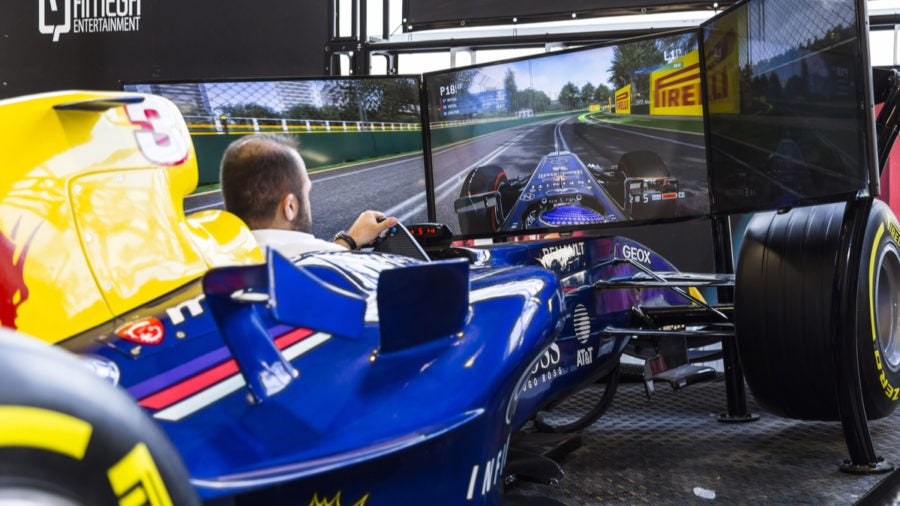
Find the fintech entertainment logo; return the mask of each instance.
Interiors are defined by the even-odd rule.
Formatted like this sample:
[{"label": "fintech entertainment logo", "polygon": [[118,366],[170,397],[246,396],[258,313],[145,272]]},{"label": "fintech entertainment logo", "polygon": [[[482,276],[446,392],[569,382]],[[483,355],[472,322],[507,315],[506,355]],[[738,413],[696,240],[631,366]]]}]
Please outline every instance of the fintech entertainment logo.
[{"label": "fintech entertainment logo", "polygon": [[93,33],[136,32],[140,30],[141,10],[141,0],[37,0],[39,13],[38,28],[41,34],[52,35],[54,42],[58,42],[61,34],[72,33]]}]

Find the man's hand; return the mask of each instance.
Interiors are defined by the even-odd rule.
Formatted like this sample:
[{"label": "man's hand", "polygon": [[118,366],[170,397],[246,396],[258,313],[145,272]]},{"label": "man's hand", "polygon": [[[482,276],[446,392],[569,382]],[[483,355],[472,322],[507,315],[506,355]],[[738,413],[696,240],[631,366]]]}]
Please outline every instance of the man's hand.
[{"label": "man's hand", "polygon": [[[380,233],[399,223],[396,217],[387,217],[381,212],[368,210],[360,214],[360,215],[347,232],[353,239],[360,248],[371,243],[378,237]],[[339,239],[338,244],[344,245],[345,241]],[[351,245],[346,245],[349,249]]]}]

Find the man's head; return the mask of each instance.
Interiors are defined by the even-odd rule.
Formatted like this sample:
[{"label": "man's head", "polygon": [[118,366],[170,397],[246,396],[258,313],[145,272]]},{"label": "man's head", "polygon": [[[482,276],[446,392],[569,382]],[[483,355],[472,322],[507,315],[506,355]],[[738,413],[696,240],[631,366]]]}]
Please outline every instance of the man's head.
[{"label": "man's head", "polygon": [[220,182],[225,208],[239,217],[252,229],[277,228],[309,232],[311,227],[309,192],[311,185],[304,163],[297,150],[297,143],[293,138],[279,135],[250,135],[232,142],[225,151],[220,166]]}]

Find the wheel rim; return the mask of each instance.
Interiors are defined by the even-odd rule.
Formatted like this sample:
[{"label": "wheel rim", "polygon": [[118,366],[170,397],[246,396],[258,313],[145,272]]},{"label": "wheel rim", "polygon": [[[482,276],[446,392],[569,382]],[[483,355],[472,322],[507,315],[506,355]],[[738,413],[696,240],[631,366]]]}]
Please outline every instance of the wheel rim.
[{"label": "wheel rim", "polygon": [[884,250],[879,260],[878,275],[876,279],[876,297],[875,304],[877,333],[883,361],[892,371],[896,371],[900,365],[900,291],[900,255],[895,245],[889,244]]}]

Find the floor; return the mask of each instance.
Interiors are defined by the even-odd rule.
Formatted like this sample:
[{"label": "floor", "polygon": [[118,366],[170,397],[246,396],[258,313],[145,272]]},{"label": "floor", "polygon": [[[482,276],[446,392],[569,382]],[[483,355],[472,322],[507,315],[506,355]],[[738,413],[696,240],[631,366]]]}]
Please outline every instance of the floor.
[{"label": "floor", "polygon": [[[761,415],[759,421],[740,424],[719,423],[717,417],[727,406],[724,380],[715,380],[675,391],[664,385],[657,385],[655,394],[648,400],[642,383],[633,382],[620,385],[608,412],[582,433],[582,446],[560,461],[566,476],[556,486],[528,483],[514,483],[507,493],[511,503],[516,497],[539,505],[541,496],[568,505],[643,504],[665,505],[704,504],[854,504],[862,499],[883,480],[897,480],[893,474],[851,475],[839,471],[838,466],[848,455],[839,423],[807,422],[782,419],[761,411],[750,398],[749,409]],[[869,423],[876,451],[888,461],[900,465],[900,415],[899,411],[889,417]],[[596,391],[583,393],[585,399],[600,396]]]}]

